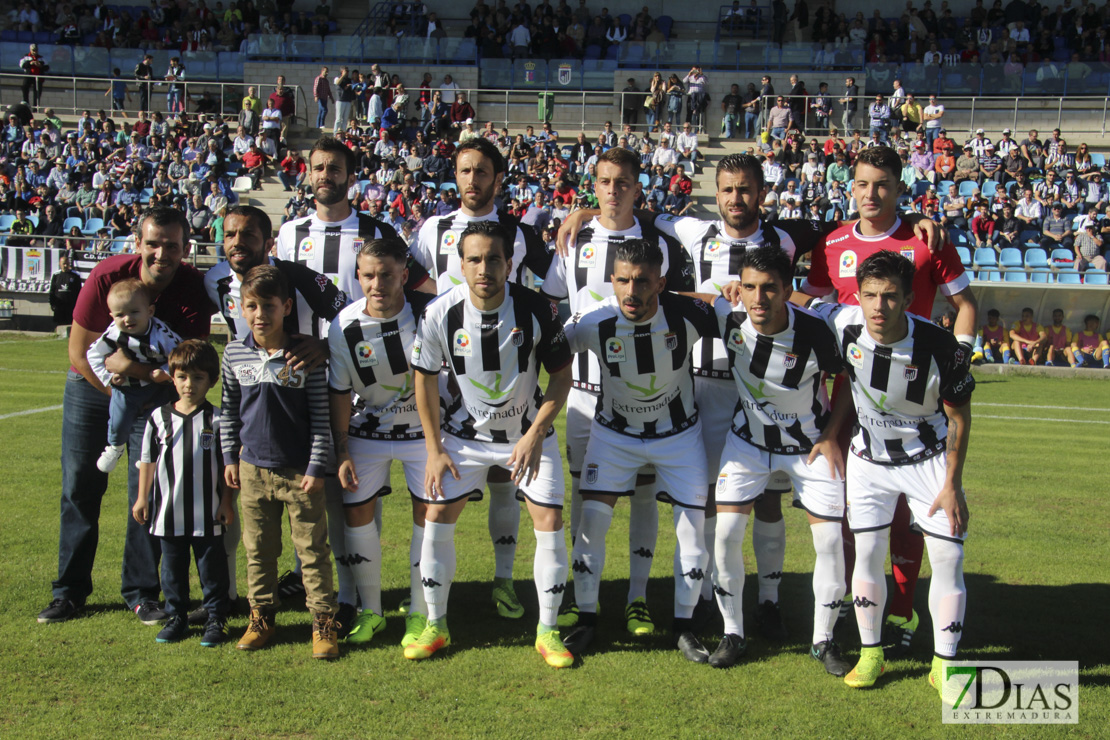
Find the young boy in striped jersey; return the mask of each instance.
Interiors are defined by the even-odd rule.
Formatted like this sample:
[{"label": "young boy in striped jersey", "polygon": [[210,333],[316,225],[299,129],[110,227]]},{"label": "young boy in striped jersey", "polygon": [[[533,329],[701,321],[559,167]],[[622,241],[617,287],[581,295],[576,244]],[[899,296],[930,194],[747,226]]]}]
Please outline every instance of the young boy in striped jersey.
[{"label": "young boy in striped jersey", "polygon": [[179,399],[150,414],[143,437],[138,496],[132,512],[136,522],[150,525],[150,533],[161,540],[161,582],[170,618],[155,639],[161,643],[176,642],[188,636],[189,570],[190,552],[195,556],[208,617],[200,645],[213,648],[226,640],[226,621],[229,608],[229,573],[223,537],[224,528],[233,522],[235,515],[232,494],[222,478],[223,462],[219,441],[220,410],[205,399],[218,377],[220,360],[214,348],[204,340],[190,339],[177,346],[170,354],[168,364]]},{"label": "young boy in striped jersey", "polygon": [[223,391],[221,444],[225,459],[224,479],[230,488],[240,489],[243,541],[248,563],[248,594],[251,610],[249,625],[237,648],[250,651],[263,648],[275,633],[274,614],[277,604],[277,560],[281,552],[282,522],[288,510],[293,542],[301,561],[308,609],[313,613],[313,658],[338,658],[331,552],[328,545],[323,487],[329,437],[329,416],[326,368],[298,369],[286,364],[285,352],[292,344],[284,329],[284,319],[292,309],[289,286],[280,270],[270,264],[251,268],[241,285],[242,312],[252,333],[226,346],[222,368]]},{"label": "young boy in striped jersey", "polygon": [[116,282],[108,292],[107,303],[113,322],[87,352],[88,361],[93,371],[105,386],[111,388],[107,445],[97,461],[98,470],[107,473],[113,471],[124,452],[127,438],[144,407],[152,402],[159,406],[168,399],[167,385],[172,379],[163,367],[152,371],[150,381],[139,381],[108,371],[105,366],[105,359],[121,348],[141,362],[161,365],[182,339],[165,324],[154,316],[155,310],[149,289],[137,277]]}]

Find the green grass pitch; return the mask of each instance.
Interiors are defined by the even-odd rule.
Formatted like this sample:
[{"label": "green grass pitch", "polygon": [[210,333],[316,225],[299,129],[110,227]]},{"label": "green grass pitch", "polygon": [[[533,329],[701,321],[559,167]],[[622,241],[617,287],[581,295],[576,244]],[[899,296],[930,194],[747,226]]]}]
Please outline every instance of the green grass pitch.
[{"label": "green grass pitch", "polygon": [[[627,571],[627,505],[618,506],[608,549],[598,640],[592,653],[570,670],[550,670],[532,647],[537,610],[531,579],[533,540],[525,515],[516,565],[517,588],[529,612],[518,622],[499,620],[488,595],[493,563],[483,503],[469,506],[458,527],[458,577],[453,589],[450,621],[454,645],[445,655],[417,665],[404,660],[398,643],[404,622],[395,609],[406,593],[410,510],[398,468],[383,513],[383,587],[389,627],[365,649],[342,647],[342,659],[329,665],[310,659],[310,622],[306,611],[281,611],[276,644],[258,654],[199,647],[199,635],[177,645],[156,645],[154,628],[144,627],[124,608],[118,593],[123,528],[127,511],[125,474],[115,473],[103,502],[100,546],[93,574],[95,590],[82,617],[61,625],[36,625],[34,617],[48,602],[57,559],[61,401],[67,363],[65,341],[24,338],[0,334],[0,533],[0,737],[332,738],[561,737],[899,737],[904,736],[1107,737],[1110,724],[1110,644],[1102,623],[1110,606],[1108,440],[1110,436],[1110,383],[1098,380],[982,377],[974,398],[971,448],[965,482],[972,514],[965,563],[969,595],[962,658],[1078,660],[1081,674],[1080,724],[1071,726],[943,727],[938,699],[926,684],[932,631],[927,615],[928,565],[923,568],[915,605],[923,619],[910,659],[893,662],[875,690],[854,692],[806,656],[812,609],[812,545],[802,513],[787,510],[788,542],[781,600],[792,637],[785,646],[768,645],[753,634],[747,661],[730,671],[685,663],[665,638],[672,601],[670,512],[663,510],[649,601],[661,635],[642,641],[626,636],[621,621]],[[842,644],[851,656],[859,648],[853,620],[842,626]],[[751,607],[756,586],[748,537],[747,606]],[[245,594],[244,561],[240,550],[239,591]],[[246,620],[231,622],[236,640]],[[282,564],[292,563],[288,544]]]}]

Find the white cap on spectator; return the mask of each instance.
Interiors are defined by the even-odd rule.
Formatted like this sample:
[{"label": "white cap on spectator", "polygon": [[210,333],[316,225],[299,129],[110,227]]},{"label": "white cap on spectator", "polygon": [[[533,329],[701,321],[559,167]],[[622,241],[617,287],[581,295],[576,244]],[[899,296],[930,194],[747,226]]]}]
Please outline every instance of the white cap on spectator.
[{"label": "white cap on spectator", "polygon": [[465,124],[469,125],[473,123],[474,119],[472,118],[468,118],[465,120]]},{"label": "white cap on spectator", "polygon": [[978,135],[979,134],[985,134],[985,130],[981,128],[978,128],[975,133]]},{"label": "white cap on spectator", "polygon": [[1012,133],[1010,128],[1007,128],[1003,129],[1002,133],[1008,135]]}]

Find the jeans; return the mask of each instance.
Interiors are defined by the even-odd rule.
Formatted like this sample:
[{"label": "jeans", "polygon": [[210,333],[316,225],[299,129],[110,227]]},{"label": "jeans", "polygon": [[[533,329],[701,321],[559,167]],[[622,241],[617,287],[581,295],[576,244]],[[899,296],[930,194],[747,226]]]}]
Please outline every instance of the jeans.
[{"label": "jeans", "polygon": [[[69,371],[64,392],[61,455],[62,483],[58,563],[58,575],[52,586],[54,598],[65,598],[82,605],[93,590],[91,576],[99,538],[98,524],[102,499],[107,488],[108,476],[97,469],[96,462],[106,443],[110,398],[94,388],[79,374]],[[127,522],[123,556],[121,593],[128,607],[132,608],[145,601],[156,601],[160,591],[158,573],[160,550],[157,539],[133,519],[130,512],[137,498],[138,474],[135,463],[139,460],[145,419],[144,414],[132,429],[128,443],[128,503],[123,515]]]},{"label": "jeans", "polygon": [[140,107],[141,111],[149,111],[150,87],[149,83],[140,82],[138,86],[139,87]]},{"label": "jeans", "polygon": [[756,133],[759,129],[759,113],[748,111],[746,111],[744,115],[744,121],[745,139],[750,139],[754,138]]},{"label": "jeans", "polygon": [[316,127],[321,129],[324,127],[328,111],[327,100],[317,100],[317,118]]},{"label": "jeans", "polygon": [[658,116],[655,108],[645,108],[646,123],[649,131],[655,128],[658,122]]},{"label": "jeans", "polygon": [[333,126],[333,132],[337,132],[345,129],[350,116],[351,106],[351,102],[338,101],[336,105],[336,114]]},{"label": "jeans", "polygon": [[738,132],[739,128],[738,123],[739,123],[737,114],[726,114],[723,119],[724,129],[724,136],[729,139],[733,138],[734,134]]},{"label": "jeans", "polygon": [[225,619],[230,609],[228,561],[224,543],[224,534],[205,537],[186,536],[159,537],[162,557],[161,566],[162,583],[166,601],[166,610],[172,616],[187,616],[189,609],[189,569],[194,554],[203,595],[202,605],[208,612],[210,618]]},{"label": "jeans", "polygon": [[173,113],[179,112],[183,109],[181,105],[181,96],[180,91],[176,86],[172,86],[167,94],[167,108],[168,112]]},{"label": "jeans", "polygon": [[277,174],[284,187],[285,190],[292,190],[298,183],[299,175],[291,175],[283,171],[279,170]]},{"label": "jeans", "polygon": [[785,137],[785,133],[786,129],[783,127],[773,127],[770,131],[770,135],[772,139],[778,140],[782,141]]},{"label": "jeans", "polygon": [[845,109],[842,118],[842,131],[840,132],[846,139],[850,137],[853,131],[853,121],[857,111]]},{"label": "jeans", "polygon": [[109,445],[118,446],[126,442],[139,417],[143,414],[144,408],[156,408],[167,403],[172,395],[169,387],[164,384],[153,383],[143,386],[113,386],[109,406],[108,429],[107,441]]},{"label": "jeans", "polygon": [[681,119],[683,103],[681,98],[669,95],[667,105],[667,120],[673,126],[677,126]]},{"label": "jeans", "polygon": [[939,127],[935,128],[924,128],[926,138],[930,152],[932,150],[933,142],[938,138],[939,132]]},{"label": "jeans", "polygon": [[824,132],[829,130],[829,116],[826,114],[816,114],[816,125],[817,129]]}]

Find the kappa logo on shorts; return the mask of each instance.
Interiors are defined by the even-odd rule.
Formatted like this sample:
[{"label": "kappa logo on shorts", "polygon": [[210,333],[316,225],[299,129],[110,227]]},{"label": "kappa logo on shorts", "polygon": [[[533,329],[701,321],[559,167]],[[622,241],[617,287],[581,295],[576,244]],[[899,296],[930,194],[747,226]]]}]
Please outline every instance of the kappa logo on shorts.
[{"label": "kappa logo on shorts", "polygon": [[586,470],[586,482],[592,484],[596,483],[598,479],[599,473],[598,464],[588,464]]},{"label": "kappa logo on shorts", "polygon": [[624,345],[621,339],[614,337],[607,340],[605,344],[605,358],[606,362],[615,363],[622,363],[626,361],[626,354]]},{"label": "kappa logo on shorts", "polygon": [[911,365],[909,365],[904,368],[904,379],[911,382],[917,379],[918,373],[918,367]]},{"label": "kappa logo on shorts", "polygon": [[372,345],[369,341],[363,341],[356,344],[355,349],[355,357],[359,366],[364,368],[378,365],[378,360],[374,352]]},{"label": "kappa logo on shorts", "polygon": [[452,342],[452,351],[455,356],[464,357],[469,357],[473,356],[473,349],[470,335],[465,329],[460,329],[455,332]]},{"label": "kappa logo on shorts", "polygon": [[839,278],[855,277],[857,268],[857,254],[852,250],[846,250],[841,255],[839,263]]}]

